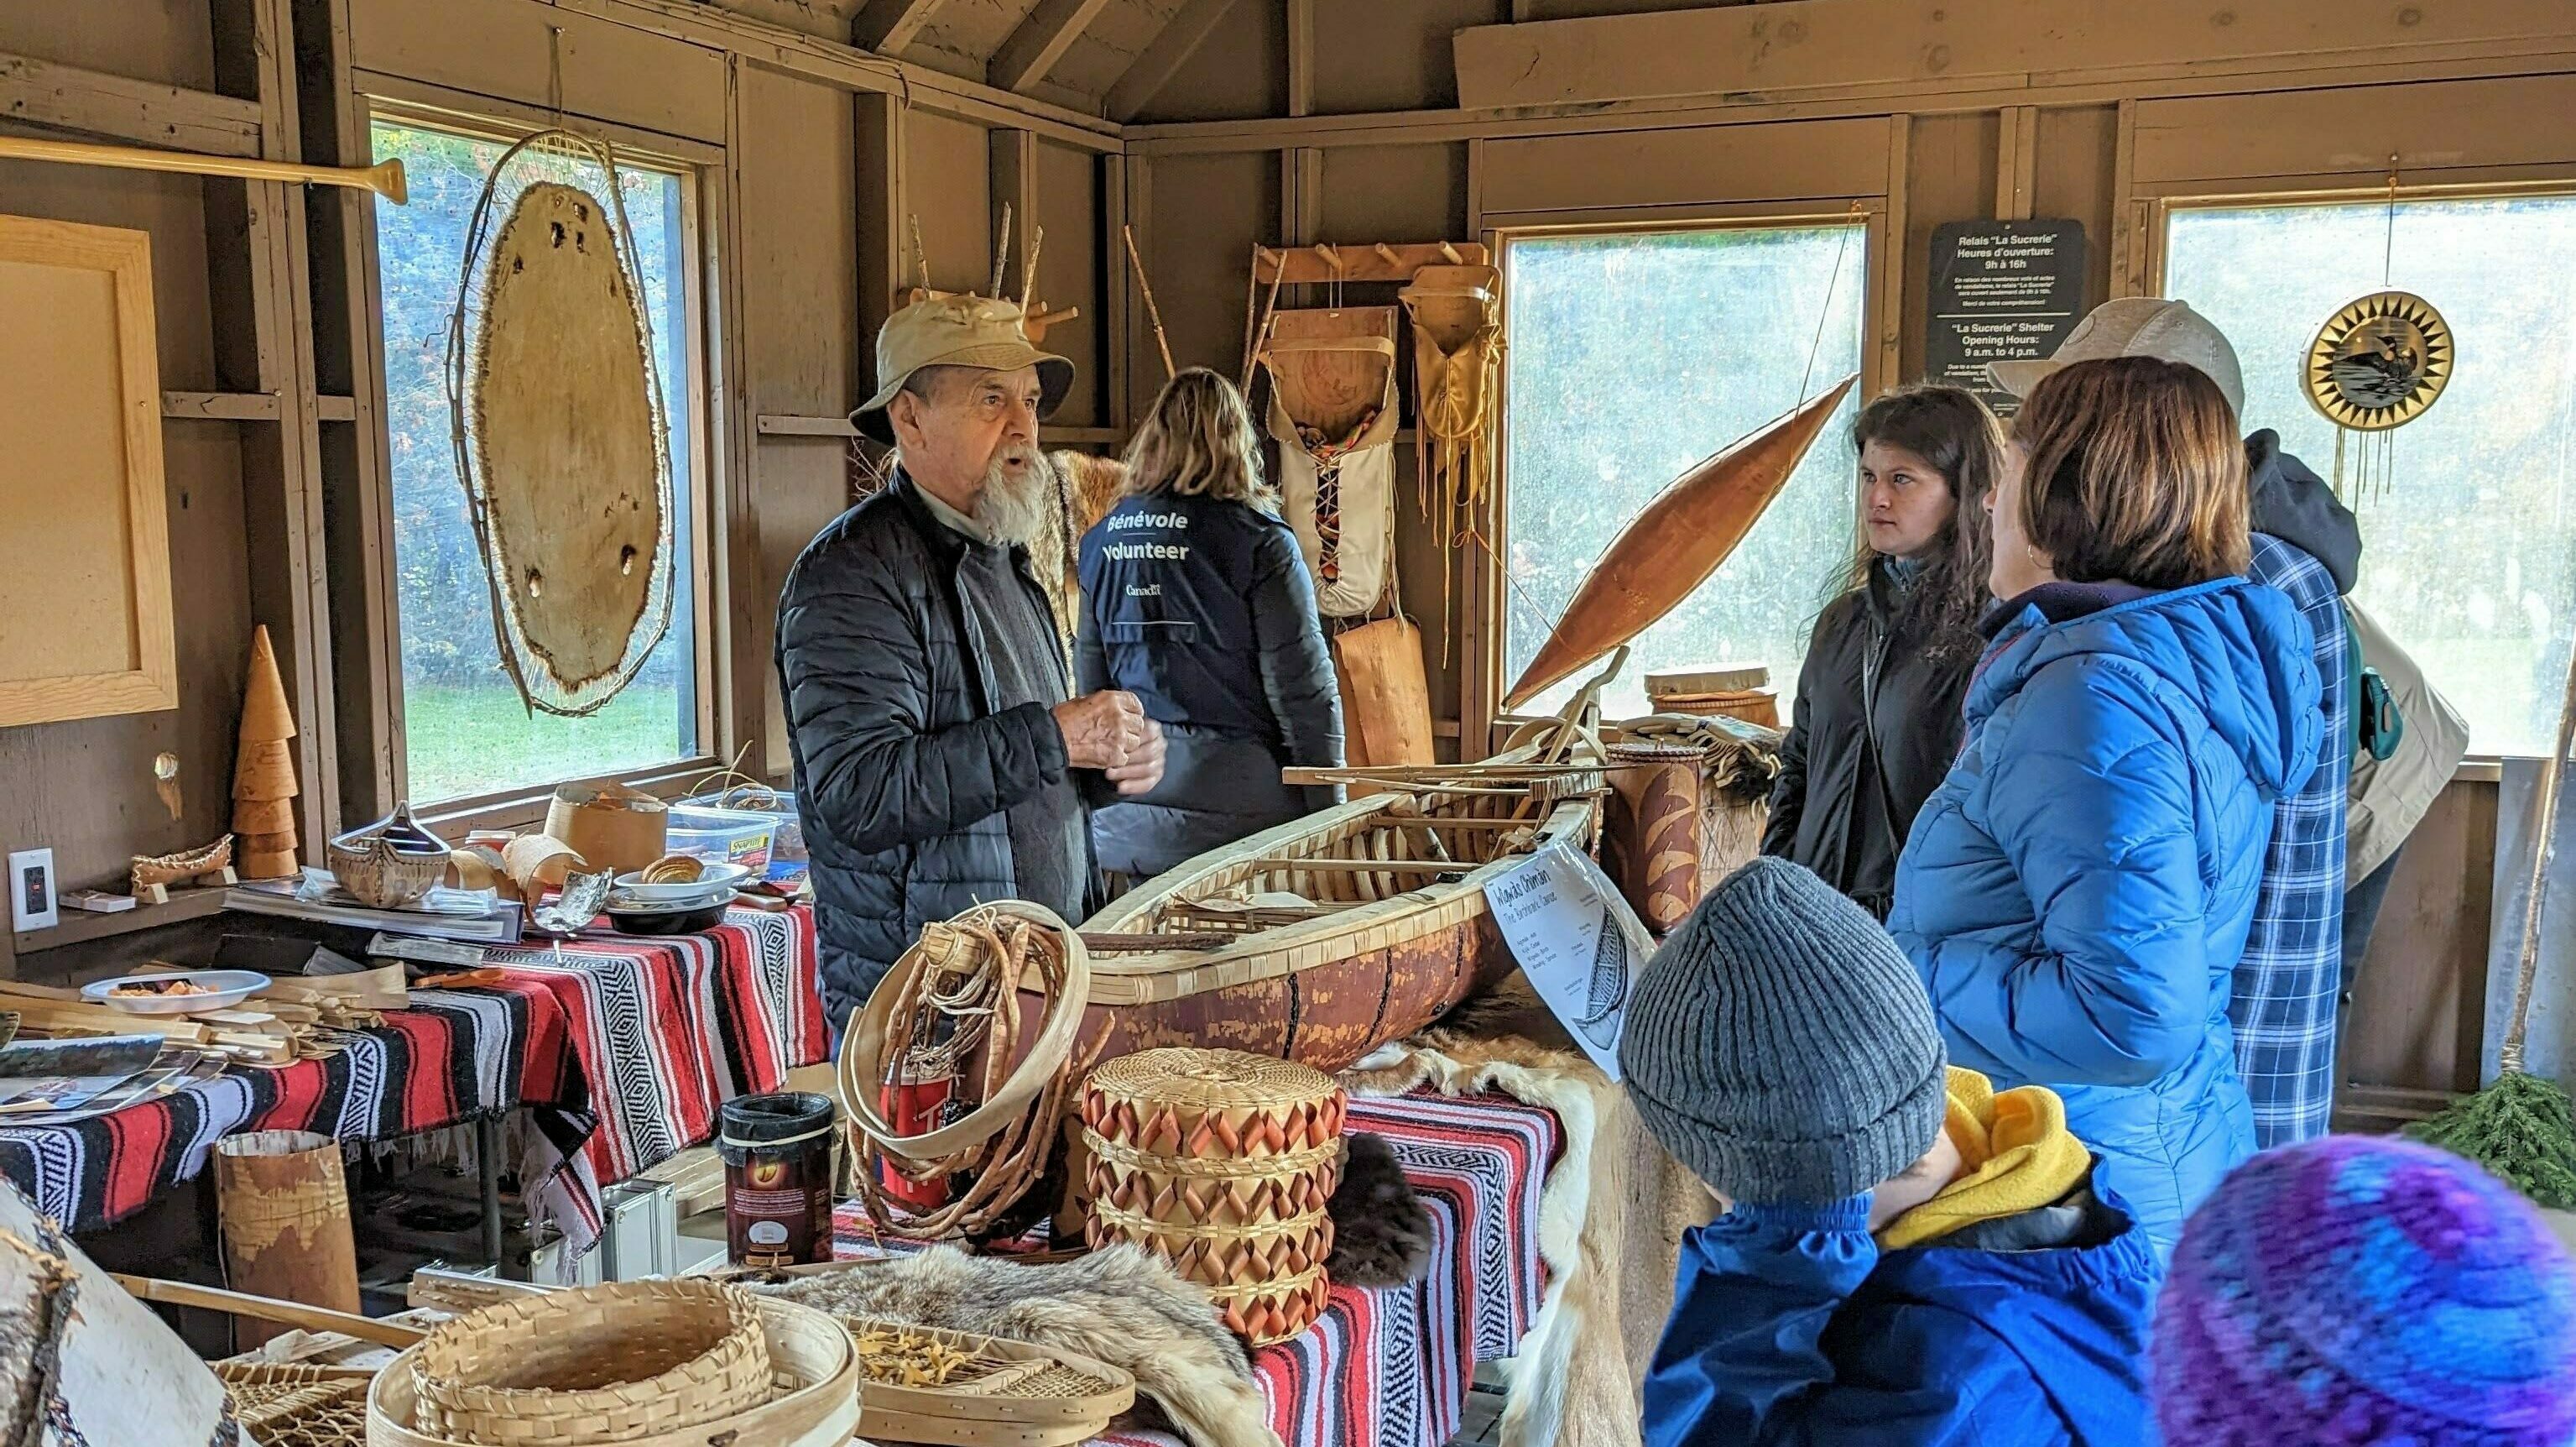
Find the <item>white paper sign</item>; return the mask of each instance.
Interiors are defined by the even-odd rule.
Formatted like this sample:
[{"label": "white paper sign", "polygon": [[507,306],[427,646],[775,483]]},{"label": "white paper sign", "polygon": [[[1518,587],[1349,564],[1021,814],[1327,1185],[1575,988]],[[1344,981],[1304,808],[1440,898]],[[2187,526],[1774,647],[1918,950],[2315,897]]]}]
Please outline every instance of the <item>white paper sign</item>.
[{"label": "white paper sign", "polygon": [[1528,860],[1486,885],[1485,895],[1501,932],[1532,986],[1582,1047],[1614,1082],[1620,1079],[1617,1052],[1628,995],[1653,946],[1649,935],[1619,891],[1589,856],[1558,840],[1540,848]]}]

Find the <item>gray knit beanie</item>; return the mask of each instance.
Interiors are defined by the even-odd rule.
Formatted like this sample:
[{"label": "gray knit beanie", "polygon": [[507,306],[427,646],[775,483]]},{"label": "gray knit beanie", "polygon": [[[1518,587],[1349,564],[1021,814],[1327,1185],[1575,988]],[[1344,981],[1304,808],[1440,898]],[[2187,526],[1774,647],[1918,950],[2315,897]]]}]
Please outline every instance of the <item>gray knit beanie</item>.
[{"label": "gray knit beanie", "polygon": [[1796,863],[1763,857],[1737,871],[1701,902],[1646,965],[1627,1005],[1619,1055],[1627,1089],[1647,1127],[1686,1167],[1735,1202],[1828,1204],[1867,1190],[1903,1172],[1931,1148],[1946,1116],[1946,1053],[1924,988],[1907,958],[1869,914]]}]

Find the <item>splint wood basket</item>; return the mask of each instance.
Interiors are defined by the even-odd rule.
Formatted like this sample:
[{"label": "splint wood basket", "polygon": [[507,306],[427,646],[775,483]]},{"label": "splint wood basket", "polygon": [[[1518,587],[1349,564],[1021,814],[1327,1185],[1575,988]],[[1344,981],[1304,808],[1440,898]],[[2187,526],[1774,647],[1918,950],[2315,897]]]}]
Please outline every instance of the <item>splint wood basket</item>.
[{"label": "splint wood basket", "polygon": [[1163,1255],[1184,1277],[1208,1289],[1228,1326],[1256,1346],[1301,1334],[1321,1314],[1329,1288],[1324,1266],[1334,1239],[1326,1204],[1338,1180],[1346,1097],[1327,1075],[1292,1062],[1231,1051],[1167,1048],[1112,1059],[1089,1076],[1083,1102],[1089,1241],[1096,1247],[1124,1241]]}]

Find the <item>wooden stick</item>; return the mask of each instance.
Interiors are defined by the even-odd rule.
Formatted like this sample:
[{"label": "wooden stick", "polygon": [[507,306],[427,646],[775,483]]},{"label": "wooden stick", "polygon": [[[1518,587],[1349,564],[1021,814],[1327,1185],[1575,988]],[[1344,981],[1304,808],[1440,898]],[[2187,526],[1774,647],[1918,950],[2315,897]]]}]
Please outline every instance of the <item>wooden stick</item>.
[{"label": "wooden stick", "polygon": [[1147,306],[1168,382],[1176,376],[1176,371],[1156,302],[1132,236],[1132,226],[1122,224],[1122,237],[1143,298]]},{"label": "wooden stick", "polygon": [[1259,328],[1248,341],[1240,389],[1249,394],[1255,367],[1275,321],[1278,295],[1285,273],[1284,263],[1274,273],[1263,309]]},{"label": "wooden stick", "polygon": [[1479,866],[1472,863],[1421,861],[1261,856],[1247,862],[1247,867],[1256,870],[1286,871],[1307,870],[1326,872],[1463,873]]},{"label": "wooden stick", "polygon": [[9,136],[0,138],[0,157],[129,169],[333,185],[370,190],[399,205],[408,201],[402,161],[395,157],[369,167],[337,167],[214,156],[190,152]]},{"label": "wooden stick", "polygon": [[416,1344],[428,1333],[421,1328],[239,1292],[155,1278],[111,1273],[113,1279],[139,1300],[214,1310],[314,1331],[333,1332],[400,1349]]},{"label": "wooden stick", "polygon": [[1006,201],[1002,206],[993,264],[990,294],[997,300],[1002,298],[1007,268],[1007,252],[1012,220],[1012,205]]},{"label": "wooden stick", "polygon": [[910,213],[908,218],[920,287],[926,293],[932,290],[931,282],[926,253],[922,240],[917,213]]},{"label": "wooden stick", "polygon": [[1023,258],[1021,301],[1024,311],[1030,305],[1034,292],[1034,284],[1044,239],[1044,231],[1042,225],[1031,225],[1028,248]]}]

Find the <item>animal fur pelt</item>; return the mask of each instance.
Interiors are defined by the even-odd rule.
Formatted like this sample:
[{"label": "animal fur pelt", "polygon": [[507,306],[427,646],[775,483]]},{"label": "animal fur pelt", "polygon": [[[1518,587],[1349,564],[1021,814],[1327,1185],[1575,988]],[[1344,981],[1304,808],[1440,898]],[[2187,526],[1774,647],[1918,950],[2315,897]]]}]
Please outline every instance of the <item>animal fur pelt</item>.
[{"label": "animal fur pelt", "polygon": [[1578,1051],[1522,976],[1514,975],[1496,990],[1462,1007],[1438,1027],[1375,1054],[1341,1079],[1355,1094],[1392,1095],[1426,1084],[1450,1096],[1493,1089],[1555,1113],[1565,1134],[1565,1147],[1543,1186],[1538,1247],[1551,1277],[1538,1315],[1515,1356],[1500,1434],[1502,1447],[1639,1447],[1642,1379],[1670,1308],[1680,1235],[1714,1215],[1714,1200],[1648,1135],[1622,1090]]},{"label": "animal fur pelt", "polygon": [[831,1312],[1025,1341],[1083,1355],[1128,1370],[1194,1447],[1280,1447],[1241,1344],[1222,1324],[1205,1292],[1180,1278],[1165,1261],[1131,1245],[1116,1245],[1062,1264],[1028,1265],[936,1247],[913,1256],[751,1287]]},{"label": "animal fur pelt", "polygon": [[1076,542],[1104,517],[1125,494],[1128,485],[1125,464],[1117,458],[1101,457],[1062,449],[1049,456],[1066,481],[1072,532]]},{"label": "animal fur pelt", "polygon": [[1420,1280],[1429,1268],[1432,1245],[1431,1213],[1412,1188],[1394,1151],[1382,1137],[1362,1131],[1347,1134],[1340,1179],[1326,1206],[1334,1227],[1334,1244],[1325,1268],[1334,1284],[1366,1288],[1394,1286]]},{"label": "animal fur pelt", "polygon": [[1084,529],[1074,524],[1070,474],[1063,468],[1062,459],[1079,454],[1056,453],[1044,479],[1046,497],[1040,530],[1027,544],[1031,568],[1047,597],[1058,627],[1059,638],[1070,658],[1077,631],[1079,588],[1076,563],[1079,540]]}]

